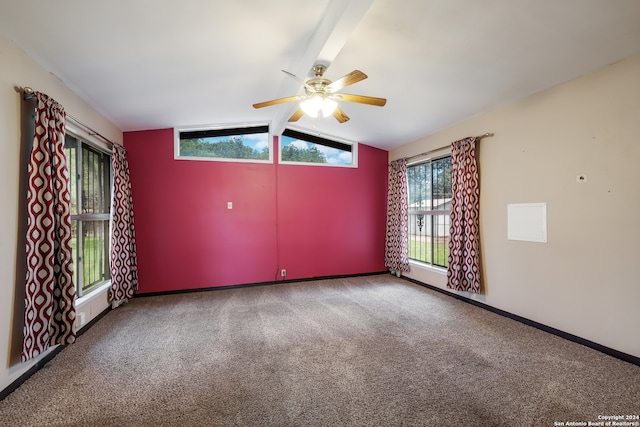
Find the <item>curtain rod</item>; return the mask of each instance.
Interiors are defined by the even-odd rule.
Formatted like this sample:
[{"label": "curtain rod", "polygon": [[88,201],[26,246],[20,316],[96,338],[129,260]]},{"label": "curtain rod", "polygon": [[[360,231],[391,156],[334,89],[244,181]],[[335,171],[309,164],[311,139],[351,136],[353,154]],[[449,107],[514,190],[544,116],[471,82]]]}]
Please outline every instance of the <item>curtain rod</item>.
[{"label": "curtain rod", "polygon": [[[408,160],[419,157],[425,156],[430,154],[441,150],[445,148],[447,148],[451,145],[447,145],[442,147],[425,152],[405,158]],[[488,137],[493,137],[495,133],[485,133],[485,134],[477,136],[475,137],[479,140]]]},{"label": "curtain rod", "polygon": [[[78,125],[86,130],[90,136],[96,136],[100,138],[113,146],[113,145],[117,144],[98,132],[94,130],[89,126],[67,113],[66,112],[66,117]],[[35,93],[31,87],[26,87],[14,86],[14,90],[17,92],[22,92],[24,96],[24,100],[30,99],[34,97]]]}]

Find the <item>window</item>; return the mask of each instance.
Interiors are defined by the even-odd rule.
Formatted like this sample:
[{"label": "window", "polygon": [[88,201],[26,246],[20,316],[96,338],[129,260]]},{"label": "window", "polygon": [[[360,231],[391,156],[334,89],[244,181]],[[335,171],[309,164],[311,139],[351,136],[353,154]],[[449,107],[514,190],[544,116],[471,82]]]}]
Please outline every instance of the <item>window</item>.
[{"label": "window", "polygon": [[180,129],[175,129],[175,158],[191,160],[213,160],[263,162],[272,162],[271,145],[268,125],[253,125],[249,126],[228,128],[220,127]]},{"label": "window", "polygon": [[448,267],[449,243],[449,226],[452,194],[451,187],[451,156],[431,160],[408,166],[407,171],[408,176],[409,230],[409,258],[415,260],[443,267]]},{"label": "window", "polygon": [[65,140],[65,152],[67,159],[70,177],[72,241],[72,250],[74,262],[74,279],[77,297],[81,297],[110,279],[109,256],[109,232],[111,197],[110,191],[111,185],[111,155],[93,147],[67,132]]},{"label": "window", "polygon": [[332,140],[308,134],[290,129],[285,129],[280,140],[280,159],[281,163],[294,163],[317,164],[336,166],[357,166],[357,145],[349,143]]}]

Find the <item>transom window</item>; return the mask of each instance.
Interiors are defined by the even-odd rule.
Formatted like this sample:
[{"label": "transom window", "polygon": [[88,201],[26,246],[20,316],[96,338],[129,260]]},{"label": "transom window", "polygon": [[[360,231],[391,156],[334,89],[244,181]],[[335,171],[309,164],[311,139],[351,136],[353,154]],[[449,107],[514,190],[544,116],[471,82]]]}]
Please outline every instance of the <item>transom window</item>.
[{"label": "transom window", "polygon": [[407,170],[408,180],[409,226],[409,259],[443,267],[448,267],[449,243],[449,230],[452,192],[451,187],[451,157],[447,156],[439,159],[429,160],[408,166]]},{"label": "transom window", "polygon": [[272,162],[271,149],[272,145],[268,125],[251,125],[240,127],[218,127],[179,129],[175,129],[175,139],[174,154],[176,159],[197,160],[211,160],[261,162]]},{"label": "transom window", "polygon": [[67,133],[65,137],[65,148],[70,178],[71,212],[72,239],[71,243],[74,263],[74,279],[77,297],[81,297],[110,279],[109,256],[109,233],[111,198],[111,155],[94,147],[75,136]]},{"label": "transom window", "polygon": [[280,139],[280,163],[288,163],[339,166],[357,166],[357,144],[353,144],[320,137],[290,129],[285,129]]}]

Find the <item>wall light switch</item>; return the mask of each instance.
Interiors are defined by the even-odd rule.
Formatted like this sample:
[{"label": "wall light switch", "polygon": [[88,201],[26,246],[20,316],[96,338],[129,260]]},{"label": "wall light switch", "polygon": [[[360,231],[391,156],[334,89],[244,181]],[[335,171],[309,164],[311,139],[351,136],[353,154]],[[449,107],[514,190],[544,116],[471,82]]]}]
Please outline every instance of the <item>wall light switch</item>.
[{"label": "wall light switch", "polygon": [[228,209],[232,209],[233,208],[233,204],[230,200],[228,203],[227,201],[227,207]]}]

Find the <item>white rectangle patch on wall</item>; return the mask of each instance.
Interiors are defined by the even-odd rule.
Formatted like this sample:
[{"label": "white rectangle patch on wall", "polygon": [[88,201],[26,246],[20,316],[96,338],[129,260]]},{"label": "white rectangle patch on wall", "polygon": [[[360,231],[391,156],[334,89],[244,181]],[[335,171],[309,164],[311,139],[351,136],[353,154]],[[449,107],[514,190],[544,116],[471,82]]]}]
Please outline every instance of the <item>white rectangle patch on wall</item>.
[{"label": "white rectangle patch on wall", "polygon": [[513,240],[537,242],[547,242],[547,224],[546,203],[524,203],[522,204],[507,204],[507,212],[508,232],[507,234],[508,240]]}]

